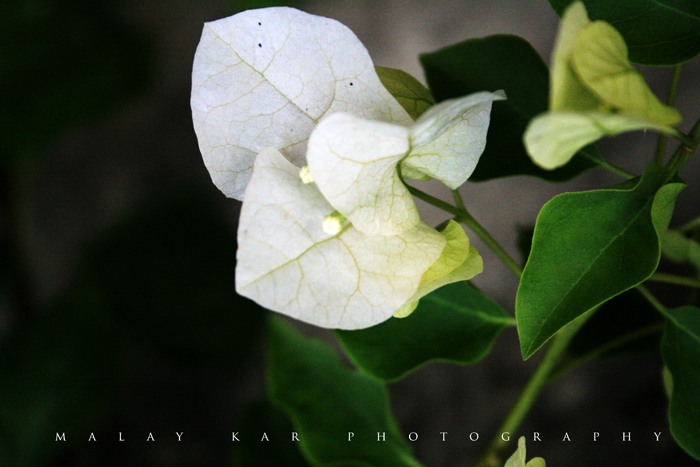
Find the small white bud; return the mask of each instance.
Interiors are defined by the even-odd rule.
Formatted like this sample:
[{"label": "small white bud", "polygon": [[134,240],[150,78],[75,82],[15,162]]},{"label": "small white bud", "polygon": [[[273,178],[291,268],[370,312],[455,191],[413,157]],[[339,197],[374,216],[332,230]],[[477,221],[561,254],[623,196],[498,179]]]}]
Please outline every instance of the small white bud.
[{"label": "small white bud", "polygon": [[299,175],[301,179],[304,184],[308,184],[314,182],[314,179],[308,167],[308,165],[304,165],[299,171]]},{"label": "small white bud", "polygon": [[324,216],[322,227],[325,232],[330,235],[337,235],[342,229],[344,223],[346,219],[343,215],[336,211],[328,215]]}]

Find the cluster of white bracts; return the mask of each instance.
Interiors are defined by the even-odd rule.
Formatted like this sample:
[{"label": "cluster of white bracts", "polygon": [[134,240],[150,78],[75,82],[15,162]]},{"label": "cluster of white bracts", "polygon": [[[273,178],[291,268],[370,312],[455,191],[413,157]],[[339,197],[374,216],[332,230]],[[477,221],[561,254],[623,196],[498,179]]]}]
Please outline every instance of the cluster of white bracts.
[{"label": "cluster of white bracts", "polygon": [[[239,225],[236,282],[237,291],[270,309],[321,327],[351,329],[368,327],[411,309],[422,295],[445,283],[468,279],[481,271],[481,260],[461,228],[455,224],[442,233],[420,221],[414,201],[396,172],[399,164],[456,188],[470,176],[484,148],[492,101],[504,98],[503,94],[483,92],[434,106],[415,122],[381,84],[367,50],[350,30],[336,21],[288,8],[255,9],[205,25],[194,63],[191,104],[194,124],[204,161],[216,186],[229,197],[243,200]],[[324,221],[341,223],[338,232],[323,228]]]}]

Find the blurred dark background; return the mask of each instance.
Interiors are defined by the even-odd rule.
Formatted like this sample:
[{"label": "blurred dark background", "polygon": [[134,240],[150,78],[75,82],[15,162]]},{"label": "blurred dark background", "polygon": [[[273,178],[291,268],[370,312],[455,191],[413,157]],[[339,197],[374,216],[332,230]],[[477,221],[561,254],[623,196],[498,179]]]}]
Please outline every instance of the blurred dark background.
[{"label": "blurred dark background", "polygon": [[[191,63],[203,24],[245,9],[280,4],[271,0],[88,1],[84,0],[5,0],[0,10],[0,442],[0,466],[169,466],[276,465],[269,456],[279,449],[287,465],[303,465],[289,448],[289,421],[265,404],[263,341],[265,311],[234,293],[235,235],[239,202],[225,199],[209,180],[192,127],[189,106]],[[530,454],[545,456],[549,465],[697,465],[672,442],[666,419],[666,399],[660,379],[662,364],[657,351],[618,356],[585,365],[547,389],[521,430],[526,437],[540,431],[542,443],[528,445]],[[394,411],[404,432],[417,431],[416,456],[428,466],[464,466],[477,459],[537,361],[521,362],[515,329],[505,331],[486,360],[468,368],[434,362],[390,386]],[[401,68],[424,80],[416,55],[466,39],[497,33],[521,34],[548,60],[558,20],[545,1],[358,1],[286,2],[310,12],[336,18],[351,28],[368,48],[377,65]],[[469,209],[514,256],[520,257],[517,232],[527,232],[541,206],[557,192],[607,186],[619,181],[612,175],[596,170],[562,186],[524,177],[468,185],[462,189]],[[640,174],[654,147],[656,136],[635,134],[602,142],[599,149],[613,161]],[[517,283],[476,238],[487,269],[474,282],[511,312]],[[696,59],[685,66],[677,99],[680,111],[694,120],[700,108],[700,62]],[[231,431],[254,433],[280,431],[267,452],[256,452],[231,442]],[[682,192],[676,226],[697,215],[698,183]],[[651,86],[663,100],[672,70],[644,68]],[[623,316],[653,320],[633,298],[612,305]],[[615,325],[605,321],[591,326],[585,339],[596,340],[600,329]],[[691,162],[682,176],[690,180],[700,179],[697,161]],[[426,220],[436,226],[445,217],[422,206]],[[300,325],[303,331],[333,341],[329,333]],[[673,290],[665,299],[670,306],[685,291]],[[643,350],[658,343],[658,335],[637,346]],[[447,198],[450,193],[435,185],[433,193]],[[632,442],[622,443],[622,432],[632,432]],[[479,442],[468,441],[470,432],[479,432]],[[598,443],[591,442],[594,430],[602,434]],[[66,442],[54,440],[57,432],[66,435]],[[441,442],[440,432],[448,432],[448,442]],[[658,443],[652,432],[663,432]],[[567,431],[572,442],[561,441]]]}]

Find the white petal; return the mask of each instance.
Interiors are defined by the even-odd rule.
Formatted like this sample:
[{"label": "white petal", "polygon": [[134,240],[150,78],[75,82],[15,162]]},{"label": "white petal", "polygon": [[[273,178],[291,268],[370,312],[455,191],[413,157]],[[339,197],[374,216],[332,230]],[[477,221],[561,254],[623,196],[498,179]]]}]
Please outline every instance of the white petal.
[{"label": "white petal", "polygon": [[394,235],[412,228],[419,222],[419,215],[412,197],[397,175],[396,166],[409,150],[408,128],[397,125],[360,119],[346,113],[336,113],[322,120],[312,133],[308,143],[307,160],[309,169],[320,191],[332,206],[350,220],[355,228],[367,235]]},{"label": "white petal", "polygon": [[495,93],[479,92],[462,98],[444,101],[425,112],[410,129],[412,150],[402,164],[441,181],[454,190],[464,183],[473,172],[485,147],[490,117],[492,101],[505,99],[505,95],[500,90]]},{"label": "white petal", "polygon": [[551,170],[566,164],[580,149],[604,136],[613,136],[623,132],[638,130],[652,129],[666,133],[673,134],[676,130],[670,126],[657,124],[647,120],[622,114],[615,114],[599,112],[576,112],[558,111],[543,114],[531,120],[524,134],[524,144],[530,156],[535,163],[545,169]]},{"label": "white petal", "polygon": [[234,16],[206,24],[194,59],[191,102],[194,126],[205,162],[214,182],[227,196],[241,199],[250,176],[255,156],[265,147],[275,147],[297,166],[303,165],[308,136],[320,118],[329,112],[344,111],[364,118],[410,124],[411,118],[381,84],[366,49],[348,28],[334,20],[312,15],[290,8],[279,7],[245,11]]},{"label": "white petal", "polygon": [[337,236],[330,236],[321,229],[323,217],[334,210],[313,185],[304,185],[298,175],[298,170],[273,148],[262,150],[257,158],[253,175],[246,191],[239,224],[236,281],[236,290],[265,307],[306,322],[328,328],[355,329],[368,327],[386,320],[416,292],[423,274],[439,257],[446,243],[444,236],[422,222],[404,233],[394,236],[365,236],[349,225]]}]

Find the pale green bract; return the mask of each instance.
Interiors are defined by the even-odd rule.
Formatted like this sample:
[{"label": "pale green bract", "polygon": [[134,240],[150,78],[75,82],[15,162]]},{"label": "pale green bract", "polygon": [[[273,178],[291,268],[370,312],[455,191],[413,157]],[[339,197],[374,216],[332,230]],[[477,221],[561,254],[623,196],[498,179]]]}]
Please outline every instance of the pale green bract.
[{"label": "pale green bract", "polygon": [[626,131],[651,129],[668,134],[678,134],[677,130],[671,126],[680,122],[680,114],[674,109],[661,103],[646,85],[642,76],[629,61],[627,47],[620,33],[609,24],[601,21],[590,22],[582,2],[573,2],[563,14],[552,57],[550,100],[550,111],[533,119],[530,123],[523,137],[526,149],[534,162],[544,169],[552,170],[564,165],[584,146],[604,136],[613,136]]},{"label": "pale green bract", "polygon": [[[333,20],[310,15],[291,8],[270,8],[248,11],[206,25],[194,61],[191,105],[194,123],[204,161],[216,186],[228,196],[243,200],[239,224],[235,290],[269,309],[318,326],[342,329],[361,329],[380,323],[442,285],[468,279],[482,271],[482,260],[459,225],[452,222],[442,234],[421,221],[413,199],[397,172],[400,163],[411,176],[437,178],[454,189],[468,179],[484,149],[492,101],[505,98],[502,93],[484,92],[445,102],[426,110],[415,122],[383,86],[365,48],[348,28]],[[397,81],[406,80],[400,73],[391,74]]]},{"label": "pale green bract", "polygon": [[422,275],[418,289],[412,297],[398,310],[394,313],[394,317],[402,318],[411,314],[416,308],[421,298],[433,291],[445,285],[455,282],[469,280],[483,271],[483,261],[475,247],[471,246],[468,237],[460,225],[451,219],[442,232],[447,242],[439,258]]},{"label": "pale green bract", "polygon": [[521,436],[518,441],[518,447],[512,456],[508,459],[504,465],[504,467],[546,467],[546,463],[544,459],[540,457],[532,458],[526,465],[526,444],[525,437]]}]

